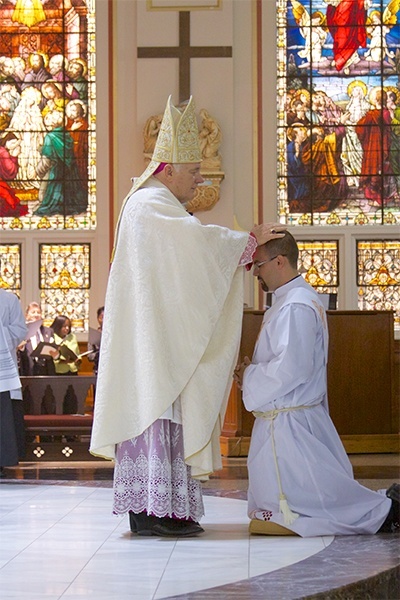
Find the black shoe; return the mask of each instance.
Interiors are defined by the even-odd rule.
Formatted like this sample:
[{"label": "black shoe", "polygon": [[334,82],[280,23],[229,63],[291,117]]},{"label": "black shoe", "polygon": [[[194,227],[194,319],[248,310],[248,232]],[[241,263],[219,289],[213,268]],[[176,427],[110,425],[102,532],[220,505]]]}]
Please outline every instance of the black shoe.
[{"label": "black shoe", "polygon": [[395,501],[400,502],[400,484],[395,483],[390,486],[386,492],[386,496]]},{"label": "black shoe", "polygon": [[151,536],[156,535],[166,537],[186,537],[195,535],[205,530],[197,523],[193,521],[182,520],[178,520],[167,517],[157,517],[153,515],[148,515],[145,511],[141,513],[135,513],[129,511],[130,528],[132,533],[136,533],[141,536]]},{"label": "black shoe", "polygon": [[205,531],[197,522],[185,520],[177,520],[166,517],[161,520],[161,522],[154,525],[153,532],[163,537],[191,537],[203,532]]},{"label": "black shoe", "polygon": [[158,523],[162,521],[162,519],[152,515],[148,515],[145,511],[140,513],[134,513],[131,511],[129,511],[129,515],[130,525],[131,532],[136,533],[141,536],[146,536],[159,535],[153,531],[153,527]]},{"label": "black shoe", "polygon": [[137,531],[137,527],[135,518],[135,514],[131,511],[129,511],[129,515],[130,529],[132,533],[136,533]]},{"label": "black shoe", "polygon": [[386,492],[386,496],[391,499],[392,503],[388,514],[384,522],[378,531],[378,533],[396,533],[400,531],[400,484],[393,484]]}]

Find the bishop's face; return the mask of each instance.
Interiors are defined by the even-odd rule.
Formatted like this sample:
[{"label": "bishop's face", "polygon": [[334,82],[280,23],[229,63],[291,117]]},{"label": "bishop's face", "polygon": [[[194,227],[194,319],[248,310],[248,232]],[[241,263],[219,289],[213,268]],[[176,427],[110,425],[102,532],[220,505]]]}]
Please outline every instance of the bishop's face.
[{"label": "bishop's face", "polygon": [[200,163],[195,163],[191,164],[181,164],[176,167],[173,167],[174,171],[170,184],[170,190],[182,204],[185,204],[192,200],[195,194],[198,185],[204,182],[204,180],[200,173]]}]

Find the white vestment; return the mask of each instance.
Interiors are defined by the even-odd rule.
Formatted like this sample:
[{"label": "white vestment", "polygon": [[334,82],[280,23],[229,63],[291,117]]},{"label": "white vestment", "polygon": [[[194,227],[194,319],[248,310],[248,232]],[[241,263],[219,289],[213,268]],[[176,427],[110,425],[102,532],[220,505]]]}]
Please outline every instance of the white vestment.
[{"label": "white vestment", "polygon": [[27,329],[19,300],[16,295],[10,292],[0,289],[0,392],[9,391],[12,399],[22,399],[21,385],[18,372],[16,348],[27,335]]},{"label": "white vestment", "polygon": [[243,304],[243,272],[238,266],[250,234],[212,225],[203,226],[195,217],[189,215],[172,193],[155,178],[151,178],[131,196],[125,205],[119,227],[117,246],[108,281],[91,445],[90,450],[93,454],[113,459],[115,452],[115,444],[139,436],[179,399],[184,439],[185,461],[190,466],[193,477],[204,477],[221,467],[219,437],[231,385],[240,339]]},{"label": "white vestment", "polygon": [[[253,428],[248,459],[249,482],[248,513],[250,517],[268,520],[287,527],[303,537],[326,535],[373,534],[379,529],[389,512],[391,501],[382,494],[367,489],[354,480],[350,462],[328,412],[326,374],[328,335],[325,312],[316,292],[300,275],[275,291],[272,307],[266,312],[251,364],[245,371],[243,385],[243,400],[247,410],[265,413],[277,409],[301,409],[278,412],[273,420],[257,416]],[[279,507],[280,492],[279,477],[282,491],[292,512],[300,515],[290,525],[286,524]]]}]

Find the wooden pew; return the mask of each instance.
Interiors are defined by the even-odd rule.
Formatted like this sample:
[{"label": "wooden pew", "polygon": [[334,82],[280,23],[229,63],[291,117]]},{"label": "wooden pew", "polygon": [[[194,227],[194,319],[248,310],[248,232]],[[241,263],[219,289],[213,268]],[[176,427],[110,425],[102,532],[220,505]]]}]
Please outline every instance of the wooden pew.
[{"label": "wooden pew", "polygon": [[[94,375],[80,375],[76,376],[50,376],[20,377],[24,397],[26,441],[26,461],[56,461],[97,460],[88,451],[92,422],[92,414],[86,414],[86,400],[89,391],[95,383],[96,379]],[[71,390],[76,401],[76,409],[75,414],[63,414],[64,406],[64,400],[67,390]]]}]

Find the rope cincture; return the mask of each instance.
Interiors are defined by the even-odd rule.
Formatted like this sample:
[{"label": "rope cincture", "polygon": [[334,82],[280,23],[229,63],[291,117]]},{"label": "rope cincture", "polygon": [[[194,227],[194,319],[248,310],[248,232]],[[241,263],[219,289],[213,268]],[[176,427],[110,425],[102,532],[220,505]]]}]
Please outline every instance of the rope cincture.
[{"label": "rope cincture", "polygon": [[278,484],[279,492],[279,511],[284,515],[284,523],[287,525],[291,525],[299,516],[299,514],[292,511],[289,506],[286,496],[283,491],[282,486],[279,468],[276,451],[274,433],[274,420],[280,413],[301,410],[311,408],[313,408],[318,405],[315,404],[311,405],[305,405],[294,407],[290,407],[278,409],[274,409],[270,411],[263,412],[257,411],[252,411],[254,416],[257,418],[262,418],[271,421],[271,439]]}]

